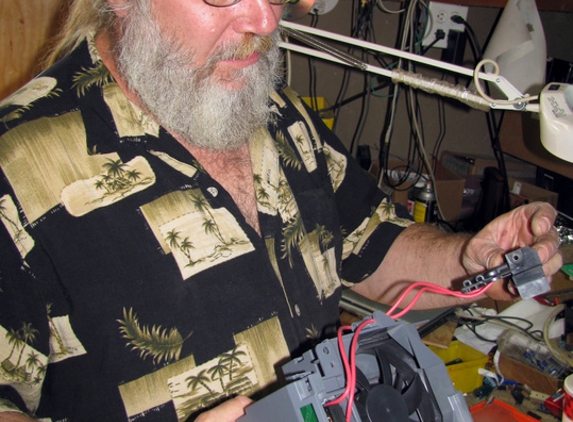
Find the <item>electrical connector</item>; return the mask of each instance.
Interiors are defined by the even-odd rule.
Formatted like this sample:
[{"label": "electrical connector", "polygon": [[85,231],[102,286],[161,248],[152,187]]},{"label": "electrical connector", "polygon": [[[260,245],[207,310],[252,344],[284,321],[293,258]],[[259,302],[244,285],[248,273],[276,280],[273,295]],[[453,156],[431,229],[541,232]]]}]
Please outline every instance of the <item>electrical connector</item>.
[{"label": "electrical connector", "polygon": [[550,396],[547,394],[542,393],[537,391],[530,391],[528,397],[531,402],[538,403],[544,403]]},{"label": "electrical connector", "polygon": [[435,33],[435,38],[436,40],[440,40],[444,39],[446,35],[444,30],[442,29],[438,29]]}]

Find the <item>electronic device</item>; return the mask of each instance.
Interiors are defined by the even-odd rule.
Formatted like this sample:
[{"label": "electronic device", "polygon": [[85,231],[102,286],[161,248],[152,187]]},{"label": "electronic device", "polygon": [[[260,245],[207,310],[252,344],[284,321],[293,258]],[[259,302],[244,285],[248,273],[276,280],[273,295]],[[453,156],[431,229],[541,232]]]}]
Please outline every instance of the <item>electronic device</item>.
[{"label": "electronic device", "polygon": [[[334,422],[349,421],[353,422],[406,421],[473,421],[462,393],[455,390],[443,361],[423,344],[415,327],[404,322],[396,321],[379,311],[375,311],[372,316],[351,327],[351,332],[323,342],[300,357],[289,362],[282,369],[287,382],[285,386],[248,407],[238,422],[259,422],[269,420],[276,422]],[[348,377],[344,357],[355,354],[354,364],[350,362],[355,371],[355,395],[340,401],[346,390]],[[350,414],[346,415],[348,400],[352,403]]]},{"label": "electronic device", "polygon": [[572,161],[565,157],[573,157],[573,85],[553,82],[546,86],[542,91],[540,95],[540,123],[541,141],[544,147],[554,155]]},{"label": "electronic device", "polygon": [[523,299],[531,298],[552,290],[544,273],[540,259],[535,249],[528,247],[523,247],[507,253],[504,256],[506,263],[477,275],[469,279],[463,281],[462,293],[467,293],[483,287],[495,281],[505,278],[509,278]]}]

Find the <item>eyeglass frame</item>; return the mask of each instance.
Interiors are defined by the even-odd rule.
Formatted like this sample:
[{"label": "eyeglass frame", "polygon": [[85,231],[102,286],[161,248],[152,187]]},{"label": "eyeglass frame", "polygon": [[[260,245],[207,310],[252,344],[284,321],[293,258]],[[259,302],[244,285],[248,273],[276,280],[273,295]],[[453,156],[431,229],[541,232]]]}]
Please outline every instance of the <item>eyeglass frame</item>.
[{"label": "eyeglass frame", "polygon": [[[211,0],[203,0],[207,5],[218,8],[230,7],[240,2],[242,0],[229,0],[232,2],[228,4],[219,5],[210,3]],[[281,5],[283,6],[289,4],[293,4],[299,2],[299,0],[269,0],[270,5]]]}]

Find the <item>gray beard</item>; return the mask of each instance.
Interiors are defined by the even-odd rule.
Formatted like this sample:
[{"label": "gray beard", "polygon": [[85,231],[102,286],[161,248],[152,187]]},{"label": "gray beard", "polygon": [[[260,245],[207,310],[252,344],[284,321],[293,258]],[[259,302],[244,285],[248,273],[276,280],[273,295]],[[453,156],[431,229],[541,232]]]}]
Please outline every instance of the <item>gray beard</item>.
[{"label": "gray beard", "polygon": [[243,82],[241,89],[231,89],[223,87],[212,73],[217,61],[232,57],[236,48],[230,47],[216,53],[200,68],[193,68],[194,58],[192,53],[184,52],[173,42],[163,36],[147,10],[138,10],[140,6],[134,6],[124,26],[124,33],[118,44],[117,62],[119,71],[128,84],[129,89],[137,94],[142,106],[167,130],[191,145],[220,151],[238,148],[250,139],[254,132],[266,125],[270,114],[269,103],[269,94],[278,81],[279,53],[277,45],[278,31],[273,35],[274,45],[269,51],[260,54],[260,58],[256,64],[237,70],[232,77]]}]

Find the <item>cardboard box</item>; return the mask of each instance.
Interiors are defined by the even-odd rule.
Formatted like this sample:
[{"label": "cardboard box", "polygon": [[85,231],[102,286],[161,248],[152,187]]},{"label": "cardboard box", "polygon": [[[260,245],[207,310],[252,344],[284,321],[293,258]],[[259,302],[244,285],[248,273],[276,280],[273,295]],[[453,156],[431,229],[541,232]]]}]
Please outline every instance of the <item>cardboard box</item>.
[{"label": "cardboard box", "polygon": [[555,207],[557,207],[558,197],[558,193],[552,192],[518,179],[509,178],[510,204],[511,208],[515,208],[521,205],[537,201],[549,202],[551,204]]},{"label": "cardboard box", "polygon": [[[436,181],[435,191],[437,195],[443,215],[443,219],[448,222],[454,222],[459,218],[465,184],[465,179],[456,173],[446,168],[438,161],[436,167],[435,177]],[[408,206],[408,192],[414,185],[414,181],[408,181],[399,186],[399,189],[394,189],[390,192],[392,196],[392,201]],[[388,164],[389,169],[394,169],[398,170],[405,168],[405,163],[397,160],[391,160]],[[381,180],[381,188],[387,192],[389,191],[389,187],[384,185]]]},{"label": "cardboard box", "polygon": [[531,389],[548,395],[552,395],[558,391],[563,385],[563,381],[559,379],[553,378],[541,372],[536,369],[522,363],[506,356],[500,353],[499,366],[500,371],[506,379],[528,385]]},{"label": "cardboard box", "polygon": [[454,222],[459,219],[465,184],[465,179],[456,173],[443,166],[439,160],[437,163],[435,175],[436,181],[436,186],[435,188],[443,215],[443,219],[447,222]]}]

